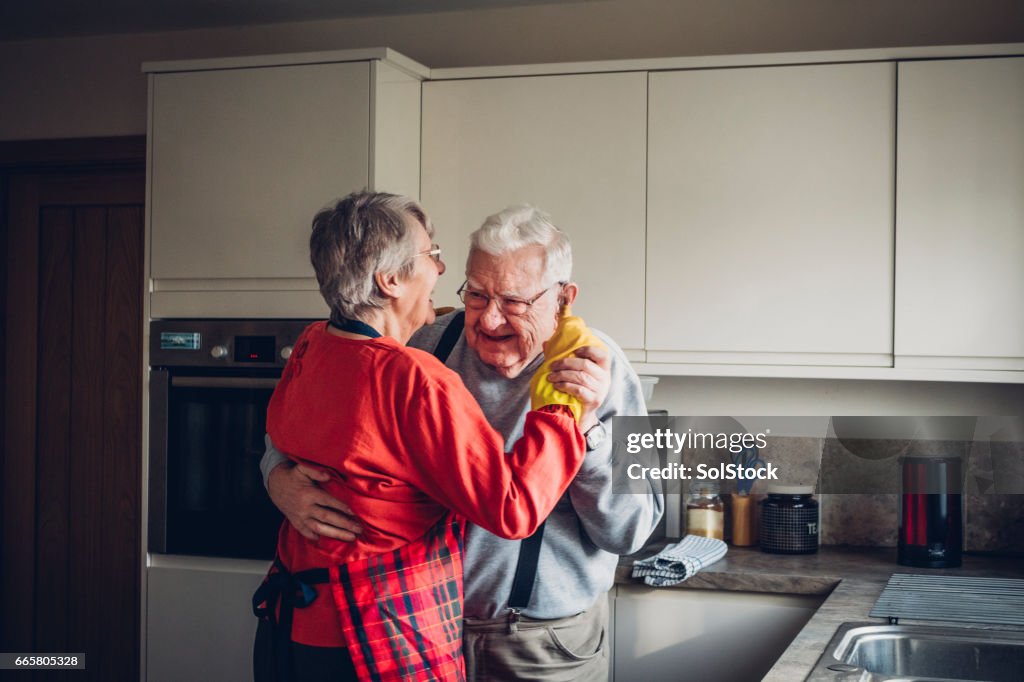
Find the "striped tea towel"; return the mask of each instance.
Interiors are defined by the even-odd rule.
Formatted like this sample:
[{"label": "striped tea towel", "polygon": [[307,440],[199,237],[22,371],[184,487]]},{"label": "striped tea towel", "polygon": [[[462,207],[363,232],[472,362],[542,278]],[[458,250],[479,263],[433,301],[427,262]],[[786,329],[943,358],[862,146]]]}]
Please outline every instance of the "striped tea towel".
[{"label": "striped tea towel", "polygon": [[703,568],[721,559],[727,553],[727,544],[721,540],[692,535],[687,535],[679,542],[668,546],[657,555],[634,563],[632,577],[637,578],[642,577],[648,586],[673,586],[691,577]]}]

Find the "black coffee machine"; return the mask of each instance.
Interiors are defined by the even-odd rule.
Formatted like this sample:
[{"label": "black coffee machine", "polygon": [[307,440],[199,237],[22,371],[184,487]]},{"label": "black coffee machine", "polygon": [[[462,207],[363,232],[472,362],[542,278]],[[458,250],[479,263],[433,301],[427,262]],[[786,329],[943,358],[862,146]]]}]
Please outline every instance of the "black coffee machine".
[{"label": "black coffee machine", "polygon": [[899,513],[898,561],[902,565],[927,568],[941,568],[961,566],[963,541],[962,502],[962,472],[961,459],[957,457],[906,456],[900,459],[901,479],[901,499]]}]

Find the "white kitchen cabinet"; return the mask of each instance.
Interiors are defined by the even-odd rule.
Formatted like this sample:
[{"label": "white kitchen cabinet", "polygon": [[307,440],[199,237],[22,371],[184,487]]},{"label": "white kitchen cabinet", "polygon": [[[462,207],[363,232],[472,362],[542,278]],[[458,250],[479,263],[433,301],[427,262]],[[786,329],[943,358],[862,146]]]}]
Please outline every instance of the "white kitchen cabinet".
[{"label": "white kitchen cabinet", "polygon": [[146,681],[151,682],[180,682],[184,680],[216,680],[220,682],[248,682],[252,680],[252,657],[254,638],[258,621],[252,612],[251,597],[262,581],[269,567],[269,562],[160,556],[153,559],[164,565],[148,567],[146,605]]},{"label": "white kitchen cabinet", "polygon": [[[149,193],[151,316],[298,317],[326,315],[326,307],[320,297],[309,260],[308,241],[313,214],[330,201],[357,189],[370,188],[418,196],[420,75],[409,61],[383,49],[264,58],[150,64]],[[382,58],[390,54],[403,61],[393,63]]]},{"label": "white kitchen cabinet", "polygon": [[895,367],[1024,371],[1024,57],[1000,58],[908,62],[899,64],[898,150],[897,154]]},{"label": "white kitchen cabinet", "polygon": [[634,360],[643,360],[644,322],[646,73],[638,72],[434,81],[423,85],[422,199],[437,228],[449,272],[440,282],[435,298],[439,304],[459,305],[455,292],[463,278],[469,235],[488,216],[512,204],[528,203],[544,209],[573,242],[574,277],[582,290],[573,311],[613,337]]},{"label": "white kitchen cabinet", "polygon": [[895,64],[885,62],[702,70],[650,73],[649,91],[646,336],[647,362],[719,365],[892,366]]},{"label": "white kitchen cabinet", "polygon": [[617,585],[616,589],[613,650],[613,682],[675,682],[679,680],[713,680],[717,682],[746,682],[762,679],[822,603],[820,596],[743,593],[691,589],[651,588],[638,585]]}]

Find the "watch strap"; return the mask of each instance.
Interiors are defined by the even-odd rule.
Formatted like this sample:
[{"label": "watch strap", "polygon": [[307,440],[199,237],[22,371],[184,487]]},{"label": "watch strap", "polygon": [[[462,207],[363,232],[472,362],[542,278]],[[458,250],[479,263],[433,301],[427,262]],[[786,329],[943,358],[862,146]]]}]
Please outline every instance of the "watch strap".
[{"label": "watch strap", "polygon": [[[599,421],[592,426],[583,434],[586,444],[587,451],[592,451],[602,444],[605,437],[607,437],[607,431],[601,422]],[[603,435],[602,440],[595,445],[591,446],[591,434],[599,430]]]}]

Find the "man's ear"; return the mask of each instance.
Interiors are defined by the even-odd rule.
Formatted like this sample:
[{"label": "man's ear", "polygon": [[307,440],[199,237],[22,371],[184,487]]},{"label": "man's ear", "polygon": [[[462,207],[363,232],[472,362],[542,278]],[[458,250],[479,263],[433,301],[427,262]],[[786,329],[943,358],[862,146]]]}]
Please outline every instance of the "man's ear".
[{"label": "man's ear", "polygon": [[573,304],[578,294],[578,285],[574,282],[570,282],[563,286],[559,298],[559,304],[563,306]]},{"label": "man's ear", "polygon": [[387,297],[392,299],[396,299],[404,293],[404,284],[396,273],[377,272],[374,276],[375,281],[379,290]]}]

